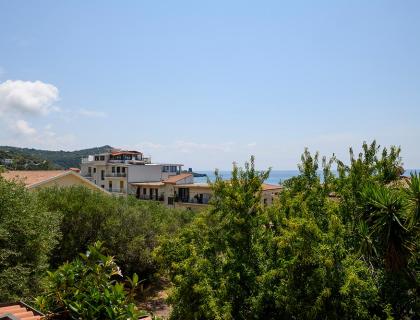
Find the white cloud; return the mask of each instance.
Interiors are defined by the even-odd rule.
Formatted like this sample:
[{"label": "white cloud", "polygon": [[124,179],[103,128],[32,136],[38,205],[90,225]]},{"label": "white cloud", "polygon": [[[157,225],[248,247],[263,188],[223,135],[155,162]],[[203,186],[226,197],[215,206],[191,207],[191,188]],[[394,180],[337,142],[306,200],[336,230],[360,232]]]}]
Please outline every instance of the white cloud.
[{"label": "white cloud", "polygon": [[17,120],[14,126],[15,131],[19,134],[21,134],[27,136],[32,136],[36,134],[37,133],[36,129],[32,128],[27,121],[20,119],[21,120]]},{"label": "white cloud", "polygon": [[53,85],[38,81],[8,80],[0,84],[0,112],[23,113],[45,115],[58,109],[53,104],[59,100],[59,90]]},{"label": "white cloud", "polygon": [[85,109],[79,109],[78,114],[83,116],[95,118],[103,118],[107,116],[107,115],[105,112],[93,110]]}]

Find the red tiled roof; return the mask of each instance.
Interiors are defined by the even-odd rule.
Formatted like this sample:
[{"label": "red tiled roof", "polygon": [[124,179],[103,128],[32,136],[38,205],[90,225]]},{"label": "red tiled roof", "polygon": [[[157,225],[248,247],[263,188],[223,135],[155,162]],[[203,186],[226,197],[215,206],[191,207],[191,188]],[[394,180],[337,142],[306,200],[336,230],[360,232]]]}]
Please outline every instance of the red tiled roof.
[{"label": "red tiled roof", "polygon": [[[19,303],[15,303],[7,305],[3,306],[0,306],[0,318],[10,319],[35,320],[39,320],[43,318],[39,313],[23,304]],[[13,319],[12,317],[8,318],[7,316],[13,316]]]},{"label": "red tiled roof", "polygon": [[262,186],[262,190],[264,191],[275,190],[279,190],[283,188],[279,185],[276,185],[263,183]]},{"label": "red tiled roof", "polygon": [[41,170],[39,171],[7,171],[0,174],[4,179],[9,180],[17,180],[22,182],[28,187],[34,184],[36,184],[46,180],[48,180],[66,173],[66,171],[62,170]]},{"label": "red tiled roof", "polygon": [[163,183],[175,184],[179,181],[186,178],[191,177],[192,177],[192,174],[190,173],[182,173],[178,175],[171,176],[162,182],[165,182]]},{"label": "red tiled roof", "polygon": [[135,151],[114,151],[110,154],[114,156],[119,155],[135,155],[142,154],[141,152]]}]

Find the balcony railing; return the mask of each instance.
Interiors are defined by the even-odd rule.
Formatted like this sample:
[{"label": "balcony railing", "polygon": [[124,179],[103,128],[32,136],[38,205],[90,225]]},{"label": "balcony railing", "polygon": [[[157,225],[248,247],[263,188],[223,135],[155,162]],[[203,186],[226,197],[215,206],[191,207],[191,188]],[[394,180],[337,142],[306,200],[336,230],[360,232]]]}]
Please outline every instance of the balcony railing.
[{"label": "balcony railing", "polygon": [[159,195],[157,198],[154,194],[153,196],[147,195],[140,195],[138,198],[142,200],[149,200],[160,201],[164,201],[164,195]]},{"label": "balcony railing", "polygon": [[200,204],[208,204],[210,200],[211,199],[206,199],[188,198],[183,198],[175,197],[175,202],[185,203]]},{"label": "balcony railing", "polygon": [[106,190],[112,193],[124,193],[125,195],[126,191],[125,189],[111,188],[107,188]]},{"label": "balcony railing", "polygon": [[104,176],[109,177],[125,177],[128,175],[125,173],[106,173],[106,175]]}]

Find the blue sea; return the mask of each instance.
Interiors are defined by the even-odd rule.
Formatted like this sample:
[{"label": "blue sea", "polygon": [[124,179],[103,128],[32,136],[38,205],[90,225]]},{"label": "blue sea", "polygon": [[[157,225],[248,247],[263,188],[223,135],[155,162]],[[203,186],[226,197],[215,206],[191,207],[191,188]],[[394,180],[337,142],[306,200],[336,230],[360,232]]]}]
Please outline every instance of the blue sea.
[{"label": "blue sea", "polygon": [[[281,183],[290,178],[298,175],[300,171],[296,170],[272,170],[269,177],[266,181],[266,183],[271,184],[277,184]],[[195,177],[194,182],[200,183],[207,182],[207,178],[214,182],[215,178],[214,171],[195,171],[198,173],[202,173],[207,174],[207,177]],[[227,180],[231,178],[231,171],[219,171],[219,173],[223,179]],[[405,176],[409,176],[411,172],[415,171],[420,172],[420,169],[407,169],[404,174]]]}]

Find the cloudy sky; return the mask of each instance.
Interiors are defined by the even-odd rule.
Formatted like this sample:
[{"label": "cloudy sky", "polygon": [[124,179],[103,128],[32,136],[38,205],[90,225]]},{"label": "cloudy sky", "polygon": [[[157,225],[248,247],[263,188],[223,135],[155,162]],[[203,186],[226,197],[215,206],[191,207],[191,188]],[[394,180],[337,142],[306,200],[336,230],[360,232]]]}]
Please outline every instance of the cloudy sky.
[{"label": "cloudy sky", "polygon": [[348,147],[358,148],[364,140],[376,139],[382,145],[402,145],[405,167],[420,168],[420,1],[388,1],[226,1],[0,1],[0,145],[71,150],[109,144],[113,146],[140,149],[158,161],[177,161],[197,169],[230,168],[232,161],[244,162],[253,153],[259,168],[294,169],[304,148],[330,155],[334,152],[346,160]]}]

